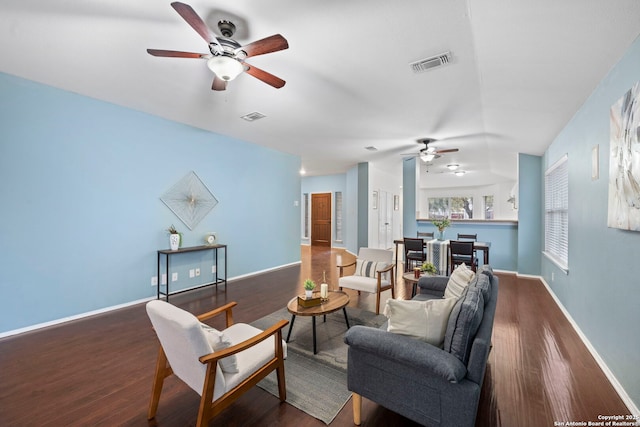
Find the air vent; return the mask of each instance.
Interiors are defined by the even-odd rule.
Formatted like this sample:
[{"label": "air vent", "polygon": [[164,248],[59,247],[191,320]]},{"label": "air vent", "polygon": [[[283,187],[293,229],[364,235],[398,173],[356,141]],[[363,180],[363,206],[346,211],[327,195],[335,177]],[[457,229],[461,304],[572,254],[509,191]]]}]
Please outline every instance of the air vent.
[{"label": "air vent", "polygon": [[414,73],[419,73],[447,64],[451,61],[451,52],[446,52],[436,56],[424,59],[411,63],[410,65]]},{"label": "air vent", "polygon": [[250,122],[266,117],[267,116],[263,114],[258,112],[253,112],[240,117],[243,119]]}]

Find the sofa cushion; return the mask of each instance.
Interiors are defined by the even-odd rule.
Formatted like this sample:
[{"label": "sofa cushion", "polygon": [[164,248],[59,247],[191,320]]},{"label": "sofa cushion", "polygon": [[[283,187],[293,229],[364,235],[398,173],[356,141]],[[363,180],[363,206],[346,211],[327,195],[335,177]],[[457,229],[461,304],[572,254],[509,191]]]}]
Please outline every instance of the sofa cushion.
[{"label": "sofa cushion", "polygon": [[356,269],[354,275],[368,277],[373,278],[377,278],[377,271],[382,270],[388,267],[388,264],[384,262],[370,261],[362,259],[356,259]]},{"label": "sofa cushion", "polygon": [[468,285],[471,280],[475,277],[475,273],[470,269],[463,263],[456,268],[452,273],[447,284],[444,295],[444,298],[459,298],[462,294],[464,290]]},{"label": "sofa cushion", "polygon": [[[205,332],[206,337],[214,352],[223,350],[231,346],[232,344],[231,340],[222,332],[203,323],[201,323],[202,328]],[[238,373],[237,359],[236,355],[231,355],[231,356],[220,359],[220,366],[223,372],[230,373]]]},{"label": "sofa cushion", "polygon": [[435,346],[442,347],[443,341],[449,318],[452,309],[456,303],[456,299],[451,298],[447,299],[432,299],[424,301],[408,300],[400,300],[388,299],[383,314],[389,318],[387,329],[390,332],[420,339]]},{"label": "sofa cushion", "polygon": [[481,290],[476,287],[468,287],[453,308],[449,318],[444,340],[444,350],[454,355],[466,366],[467,364],[473,340],[480,324],[484,313],[484,301]]}]

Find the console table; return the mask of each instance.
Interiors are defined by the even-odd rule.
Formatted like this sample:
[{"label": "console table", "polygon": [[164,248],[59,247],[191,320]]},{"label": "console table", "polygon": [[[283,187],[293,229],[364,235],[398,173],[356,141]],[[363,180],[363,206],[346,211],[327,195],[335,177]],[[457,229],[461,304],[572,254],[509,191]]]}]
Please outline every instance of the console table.
[{"label": "console table", "polygon": [[[169,296],[188,291],[214,285],[224,284],[226,294],[227,274],[227,245],[217,244],[212,245],[206,245],[191,247],[180,248],[176,250],[165,249],[157,251],[157,272],[158,282],[157,289],[157,299],[160,299],[161,294],[165,296],[168,302]],[[215,270],[213,281],[185,289],[177,291],[170,292],[169,285],[171,281],[169,273],[170,267],[170,258],[178,254],[182,254],[192,252],[198,252],[201,251],[212,251],[213,263]],[[162,255],[165,257],[166,292],[161,292],[161,276],[160,272]],[[224,275],[219,275],[218,260],[218,250],[224,250]]]}]

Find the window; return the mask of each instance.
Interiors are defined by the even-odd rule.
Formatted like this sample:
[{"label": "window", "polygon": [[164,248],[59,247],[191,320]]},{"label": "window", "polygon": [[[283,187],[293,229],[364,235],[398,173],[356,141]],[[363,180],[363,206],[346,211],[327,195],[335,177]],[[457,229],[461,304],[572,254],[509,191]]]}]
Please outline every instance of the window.
[{"label": "window", "polygon": [[302,237],[305,238],[309,238],[309,220],[310,222],[309,215],[309,194],[304,192],[303,197],[303,204],[302,208],[303,216],[303,233]]},{"label": "window", "polygon": [[441,197],[439,198],[429,198],[428,200],[429,218],[437,218],[448,217],[452,219],[473,219],[473,197]]},{"label": "window", "polygon": [[544,254],[562,269],[568,271],[568,162],[568,158],[566,154],[545,172],[545,245]]},{"label": "window", "polygon": [[484,208],[485,212],[484,219],[488,220],[490,219],[494,219],[494,197],[495,196],[492,195],[488,196],[484,196]]},{"label": "window", "polygon": [[335,209],[334,215],[335,221],[335,242],[342,242],[343,239],[342,234],[342,224],[343,226],[342,217],[342,192],[338,191],[335,194],[334,210]]}]

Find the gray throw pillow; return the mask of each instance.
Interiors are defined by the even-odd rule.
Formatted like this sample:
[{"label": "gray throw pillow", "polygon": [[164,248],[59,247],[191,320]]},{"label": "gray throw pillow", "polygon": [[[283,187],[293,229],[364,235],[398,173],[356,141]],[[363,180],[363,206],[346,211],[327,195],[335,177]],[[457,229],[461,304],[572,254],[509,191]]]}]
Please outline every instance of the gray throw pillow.
[{"label": "gray throw pillow", "polygon": [[475,287],[467,287],[467,288],[454,307],[450,315],[445,336],[444,345],[443,349],[455,356],[466,366],[468,361],[473,341],[483,317],[484,301],[480,288]]},{"label": "gray throw pillow", "polygon": [[493,271],[491,266],[486,264],[482,266],[478,272],[479,273],[486,275],[490,278],[493,278]]},{"label": "gray throw pillow", "polygon": [[470,285],[471,287],[475,287],[481,290],[482,295],[485,303],[486,304],[490,297],[491,293],[491,282],[489,276],[485,274],[476,274],[476,280],[472,281]]}]

